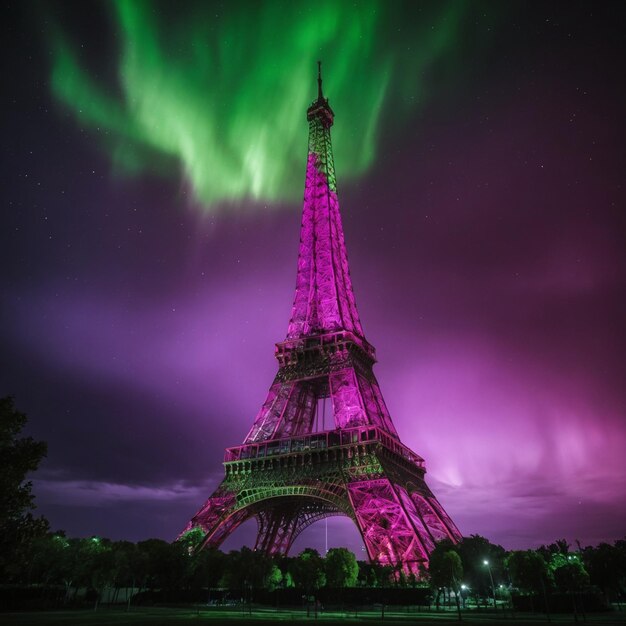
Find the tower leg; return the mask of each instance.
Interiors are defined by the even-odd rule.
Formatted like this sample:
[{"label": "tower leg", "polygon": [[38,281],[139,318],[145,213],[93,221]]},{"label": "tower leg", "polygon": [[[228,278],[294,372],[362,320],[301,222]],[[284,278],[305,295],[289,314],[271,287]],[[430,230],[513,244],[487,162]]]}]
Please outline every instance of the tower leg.
[{"label": "tower leg", "polygon": [[[456,543],[462,539],[461,533],[435,497],[432,493],[428,493],[423,498],[434,514],[434,516],[445,530],[450,538]],[[417,494],[413,494],[414,499]],[[433,524],[437,524],[433,519]]]},{"label": "tower leg", "polygon": [[271,508],[265,508],[256,514],[257,521],[259,527],[255,550],[261,550],[269,555],[287,555],[299,534],[314,523],[330,516],[346,515],[346,512],[319,500],[311,501],[303,500],[284,502]]},{"label": "tower leg", "polygon": [[350,499],[355,512],[356,520],[370,558],[377,563],[394,567],[402,566],[405,573],[419,574],[420,566],[428,563],[428,552],[406,509],[406,502],[402,502],[391,482],[387,478],[351,483],[347,486]]},{"label": "tower leg", "polygon": [[389,415],[388,411],[375,378],[369,378],[355,371],[352,366],[329,373],[329,386],[332,399],[336,426],[342,428],[365,425],[376,425],[397,439],[397,433]]},{"label": "tower leg", "polygon": [[196,528],[200,528],[206,533],[202,547],[218,547],[227,536],[231,533],[244,521],[250,516],[250,512],[244,509],[235,511],[236,495],[225,488],[222,483],[188,524],[183,533]]},{"label": "tower leg", "polygon": [[259,526],[259,530],[255,546],[255,550],[259,550],[269,555],[286,555],[295,537],[295,532],[298,525],[298,515],[297,511],[289,510],[269,510],[262,511],[257,515],[257,519]]},{"label": "tower leg", "polygon": [[275,382],[270,389],[266,400],[256,418],[252,428],[246,438],[245,442],[250,443],[262,441],[274,438],[284,437],[311,432],[317,397],[311,385],[302,381],[289,381],[285,382]]}]

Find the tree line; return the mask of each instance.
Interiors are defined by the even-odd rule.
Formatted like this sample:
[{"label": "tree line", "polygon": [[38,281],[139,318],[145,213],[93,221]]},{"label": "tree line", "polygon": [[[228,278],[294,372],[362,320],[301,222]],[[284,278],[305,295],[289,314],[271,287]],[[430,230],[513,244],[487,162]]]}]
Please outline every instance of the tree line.
[{"label": "tree line", "polygon": [[133,588],[136,594],[159,591],[159,597],[169,599],[182,597],[179,592],[187,592],[188,597],[206,597],[205,591],[212,589],[229,590],[237,594],[284,588],[296,588],[310,594],[327,585],[339,588],[356,586],[361,572],[354,554],[345,548],[330,549],[324,559],[316,550],[306,549],[296,557],[271,557],[246,547],[226,553],[212,548],[197,550],[198,540],[203,533],[199,531],[192,531],[173,543],[158,539],[150,539],[136,543],[95,537],[80,539],[68,538],[62,533],[48,533],[34,539],[19,561],[14,562],[5,571],[10,582],[27,586],[37,585],[63,587],[66,591],[66,601],[71,602],[80,588],[90,588],[97,599],[105,589]]},{"label": "tree line", "polygon": [[471,598],[474,603],[495,606],[526,598],[528,602],[515,602],[516,607],[549,612],[551,599],[560,594],[558,608],[564,609],[564,596],[575,614],[583,610],[578,601],[582,594],[600,596],[605,607],[614,602],[621,602],[626,591],[626,538],[612,544],[602,543],[597,546],[582,547],[579,543],[574,551],[564,539],[535,549],[506,551],[502,546],[493,544],[483,537],[473,534],[454,545],[450,540],[439,541],[430,557],[430,564],[427,576],[432,589],[436,592],[435,603],[439,603],[441,594],[453,597],[459,611],[467,598]]},{"label": "tree line", "polygon": [[558,592],[575,598],[577,594],[593,591],[602,594],[607,603],[621,600],[626,589],[626,540],[574,549],[564,539],[534,550],[508,551],[478,535],[463,538],[457,545],[447,540],[438,543],[430,557],[430,567],[419,576],[405,575],[401,569],[360,561],[347,548],[333,548],[324,556],[312,549],[306,549],[296,556],[269,556],[246,547],[226,553],[212,548],[197,550],[204,534],[196,529],[171,542],[153,538],[136,543],[98,538],[67,538],[62,532],[42,534],[23,546],[20,559],[4,566],[4,582],[28,587],[35,586],[62,589],[64,602],[72,603],[79,589],[89,589],[96,604],[106,588],[113,601],[120,589],[132,588],[135,597],[158,592],[158,598],[165,601],[185,598],[210,599],[210,590],[228,591],[237,600],[256,597],[261,591],[298,590],[303,595],[317,597],[321,589],[373,588],[386,589],[428,589],[434,605],[456,603],[459,609],[469,601],[475,606],[507,605],[513,597],[526,596],[538,602],[531,610],[546,609],[549,597]]}]

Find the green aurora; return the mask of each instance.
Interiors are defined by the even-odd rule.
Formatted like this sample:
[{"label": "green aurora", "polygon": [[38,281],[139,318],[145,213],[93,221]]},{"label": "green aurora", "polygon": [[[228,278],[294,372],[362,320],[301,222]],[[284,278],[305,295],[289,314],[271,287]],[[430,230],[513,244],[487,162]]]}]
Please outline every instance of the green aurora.
[{"label": "green aurora", "polygon": [[459,1],[431,5],[416,22],[399,29],[392,13],[399,5],[366,0],[356,4],[339,1],[298,2],[233,2],[223,5],[221,14],[208,3],[162,4],[137,0],[117,0],[105,6],[111,14],[114,38],[117,43],[116,84],[110,85],[89,68],[69,34],[57,28],[53,41],[52,88],[55,98],[72,112],[81,127],[93,129],[110,155],[114,173],[128,175],[147,173],[183,177],[197,206],[207,210],[252,199],[264,203],[294,202],[302,193],[307,128],[304,117],[307,106],[316,94],[315,74],[318,57],[324,62],[324,90],[341,122],[333,130],[334,157],[343,180],[363,174],[375,161],[384,109],[393,100],[394,121],[405,119],[427,96],[429,74],[434,64],[444,62],[452,55],[466,4]]}]

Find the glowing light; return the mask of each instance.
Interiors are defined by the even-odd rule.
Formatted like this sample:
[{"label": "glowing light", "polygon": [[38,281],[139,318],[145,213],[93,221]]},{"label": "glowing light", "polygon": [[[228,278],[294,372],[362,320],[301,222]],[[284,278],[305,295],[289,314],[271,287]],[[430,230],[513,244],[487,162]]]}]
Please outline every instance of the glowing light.
[{"label": "glowing light", "polygon": [[453,3],[433,9],[435,13],[403,34],[418,51],[408,57],[397,32],[388,31],[388,14],[395,9],[375,0],[360,2],[356,8],[345,2],[319,1],[311,11],[293,2],[233,3],[223,15],[216,16],[208,3],[184,3],[171,20],[147,2],[119,0],[110,4],[120,46],[117,85],[107,85],[93,78],[96,73],[85,67],[75,47],[59,28],[53,44],[52,90],[57,100],[72,111],[80,124],[94,129],[110,154],[116,173],[131,175],[146,173],[182,176],[189,182],[194,199],[207,207],[248,198],[269,201],[294,201],[301,195],[302,181],[303,112],[309,102],[315,62],[320,56],[328,60],[327,88],[340,115],[351,122],[335,135],[336,156],[345,177],[360,175],[372,164],[375,157],[382,107],[395,79],[395,116],[407,113],[424,94],[423,70],[453,47],[454,37],[465,3]]}]

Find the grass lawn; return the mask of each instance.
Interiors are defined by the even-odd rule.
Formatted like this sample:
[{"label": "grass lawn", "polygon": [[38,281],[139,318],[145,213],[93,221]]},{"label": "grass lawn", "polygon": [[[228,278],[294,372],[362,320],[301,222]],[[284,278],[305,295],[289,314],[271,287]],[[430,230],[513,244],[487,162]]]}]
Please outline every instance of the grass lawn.
[{"label": "grass lawn", "polygon": [[[149,608],[137,607],[128,612],[118,608],[104,608],[97,612],[81,610],[69,611],[56,611],[32,613],[26,612],[0,614],[0,623],[4,626],[45,626],[124,626],[128,625],[173,626],[181,624],[225,624],[229,626],[241,626],[260,623],[301,624],[318,622],[324,626],[385,624],[390,626],[416,624],[425,626],[440,624],[458,624],[457,612],[414,612],[386,610],[383,621],[380,610],[359,612],[355,617],[354,612],[330,612],[320,613],[317,619],[312,615],[308,619],[304,610],[286,609],[253,608],[251,615],[242,613],[241,609],[225,609],[201,607],[174,608]],[[572,614],[552,616],[552,622],[548,623],[543,615],[533,615],[517,614],[514,619],[511,614],[488,615],[484,613],[463,612],[463,622],[473,626],[507,624],[516,624],[534,626],[575,624]],[[582,625],[586,623],[597,626],[626,624],[626,612],[602,614],[587,614],[585,623],[580,616],[578,624]]]}]

